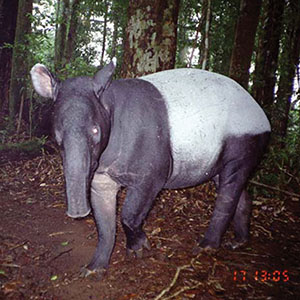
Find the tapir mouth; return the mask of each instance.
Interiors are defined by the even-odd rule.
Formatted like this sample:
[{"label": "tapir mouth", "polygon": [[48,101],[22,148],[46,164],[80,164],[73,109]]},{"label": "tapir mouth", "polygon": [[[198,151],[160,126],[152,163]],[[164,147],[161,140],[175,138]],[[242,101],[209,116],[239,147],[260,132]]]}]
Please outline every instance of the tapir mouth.
[{"label": "tapir mouth", "polygon": [[67,178],[67,202],[68,204],[67,215],[72,218],[82,218],[87,216],[91,211],[91,207],[87,197],[87,183],[85,179],[81,180],[73,180],[69,178]]}]

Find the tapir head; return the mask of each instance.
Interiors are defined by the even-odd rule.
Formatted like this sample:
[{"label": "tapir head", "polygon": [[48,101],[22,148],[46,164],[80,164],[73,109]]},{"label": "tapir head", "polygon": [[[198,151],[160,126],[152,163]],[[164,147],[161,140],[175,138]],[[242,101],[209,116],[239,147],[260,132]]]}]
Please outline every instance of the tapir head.
[{"label": "tapir head", "polygon": [[53,126],[55,138],[60,147],[63,160],[64,174],[65,176],[68,207],[67,215],[74,218],[87,216],[91,210],[88,198],[88,191],[92,177],[97,167],[100,155],[107,145],[110,127],[108,109],[101,103],[102,95],[109,86],[116,64],[115,59],[101,70],[93,77],[80,77],[68,79],[62,82],[57,80],[55,76],[51,74],[45,66],[41,64],[36,64],[31,71],[31,76],[34,87],[37,93],[43,97],[52,98],[54,102],[54,113]]}]

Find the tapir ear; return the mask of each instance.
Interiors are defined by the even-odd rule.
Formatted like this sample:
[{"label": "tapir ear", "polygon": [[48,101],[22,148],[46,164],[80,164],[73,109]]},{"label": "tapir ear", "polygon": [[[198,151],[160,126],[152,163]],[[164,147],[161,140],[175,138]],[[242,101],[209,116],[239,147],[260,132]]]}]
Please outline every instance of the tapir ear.
[{"label": "tapir ear", "polygon": [[117,61],[115,57],[114,57],[111,62],[95,74],[94,78],[93,79],[93,86],[94,92],[97,98],[100,98],[101,95],[106,88],[110,85],[112,77],[113,76]]},{"label": "tapir ear", "polygon": [[36,92],[43,97],[55,99],[56,97],[59,82],[44,65],[40,64],[36,64],[31,70],[30,72],[33,85]]}]

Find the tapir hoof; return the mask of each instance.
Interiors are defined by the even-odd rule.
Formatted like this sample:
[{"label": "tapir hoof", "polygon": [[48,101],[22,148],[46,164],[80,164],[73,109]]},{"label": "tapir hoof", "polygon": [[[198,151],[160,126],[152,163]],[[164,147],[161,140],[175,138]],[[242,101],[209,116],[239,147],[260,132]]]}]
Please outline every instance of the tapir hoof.
[{"label": "tapir hoof", "polygon": [[245,239],[246,240],[238,240],[234,239],[234,240],[226,242],[224,245],[224,246],[226,249],[235,250],[244,246],[248,243],[249,240]]},{"label": "tapir hoof", "polygon": [[82,267],[82,268],[80,272],[80,277],[83,278],[88,278],[97,281],[101,280],[104,276],[107,270],[104,268],[100,268],[92,270],[90,269],[86,266]]},{"label": "tapir hoof", "polygon": [[142,247],[136,250],[128,248],[127,248],[126,252],[126,256],[130,259],[132,258],[136,258],[140,259],[144,257],[145,257],[144,252],[144,248],[148,250],[148,252],[151,248],[151,246],[149,241],[146,237],[142,245]]},{"label": "tapir hoof", "polygon": [[199,241],[199,243],[193,250],[193,254],[196,255],[197,255],[202,252],[209,253],[215,253],[218,249],[220,244],[212,242],[204,238],[203,239]]}]

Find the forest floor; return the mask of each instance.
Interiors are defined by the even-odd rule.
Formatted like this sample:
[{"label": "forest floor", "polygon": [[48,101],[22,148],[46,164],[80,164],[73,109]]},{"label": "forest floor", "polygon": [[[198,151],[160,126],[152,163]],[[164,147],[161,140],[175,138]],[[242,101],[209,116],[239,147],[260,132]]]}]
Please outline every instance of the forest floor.
[{"label": "forest floor", "polygon": [[[251,241],[244,248],[233,251],[222,248],[215,253],[200,253],[197,257],[192,253],[198,239],[206,231],[214,205],[215,191],[212,182],[194,188],[162,191],[148,217],[144,227],[151,243],[152,248],[143,259],[127,259],[125,253],[125,236],[120,225],[120,211],[126,191],[122,190],[118,196],[118,214],[116,243],[107,274],[101,281],[94,281],[88,278],[83,279],[79,277],[79,269],[90,261],[98,241],[92,215],[80,220],[74,220],[66,216],[66,209],[63,173],[59,154],[44,154],[34,158],[22,157],[17,160],[10,153],[0,153],[0,299],[54,299],[61,300],[98,299],[121,300],[162,299],[300,299],[300,204],[298,198],[286,197],[278,193],[268,197],[256,197],[253,201],[253,214],[251,226]],[[231,226],[224,237],[224,241],[229,240],[233,235]]]}]

